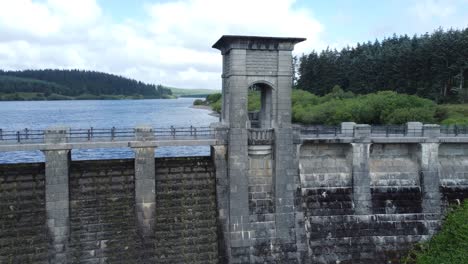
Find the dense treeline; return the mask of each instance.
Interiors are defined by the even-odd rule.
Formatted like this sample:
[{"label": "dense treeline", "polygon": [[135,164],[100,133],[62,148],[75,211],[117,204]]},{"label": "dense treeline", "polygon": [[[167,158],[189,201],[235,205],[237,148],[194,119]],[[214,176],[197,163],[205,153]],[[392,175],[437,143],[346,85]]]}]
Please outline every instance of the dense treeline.
[{"label": "dense treeline", "polygon": [[437,30],[433,33],[410,37],[406,35],[387,38],[382,41],[359,43],[354,47],[347,47],[340,51],[328,49],[319,53],[315,52],[300,57],[299,61],[297,86],[316,95],[324,95],[330,92],[336,84],[346,90],[358,94],[364,94],[386,90],[390,90],[400,93],[412,94],[431,99],[437,102],[468,102],[468,28],[463,30]]},{"label": "dense treeline", "polygon": [[97,96],[102,95],[118,95],[131,96],[138,95],[147,98],[166,98],[172,95],[171,90],[160,85],[146,84],[142,82],[110,74],[92,71],[70,70],[36,70],[14,71],[4,71],[0,70],[0,93],[8,94],[13,93],[41,93],[46,96],[53,94],[76,97],[85,94]]}]

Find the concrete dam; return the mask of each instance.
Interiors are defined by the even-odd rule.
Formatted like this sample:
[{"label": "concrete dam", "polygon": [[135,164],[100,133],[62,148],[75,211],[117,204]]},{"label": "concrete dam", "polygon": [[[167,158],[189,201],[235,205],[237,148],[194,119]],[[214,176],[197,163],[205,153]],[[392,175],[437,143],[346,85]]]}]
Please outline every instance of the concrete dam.
[{"label": "concrete dam", "polygon": [[[427,240],[438,231],[447,208],[468,198],[468,129],[410,122],[403,126],[373,126],[348,122],[335,127],[313,126],[306,127],[291,124],[292,52],[294,45],[305,39],[238,36],[224,36],[212,46],[221,51],[223,59],[223,105],[220,122],[205,128],[157,128],[142,126],[131,129],[74,130],[66,127],[55,127],[44,130],[4,131],[0,132],[0,151],[41,150],[46,158],[44,163],[0,164],[0,263],[398,263],[414,244]],[[72,161],[70,154],[72,149],[113,148],[132,148],[135,154],[135,159]],[[155,158],[154,152],[161,146],[193,146],[197,145],[211,146],[211,155],[206,157]],[[262,106],[257,120],[250,120],[247,105],[248,89],[260,90]]]}]

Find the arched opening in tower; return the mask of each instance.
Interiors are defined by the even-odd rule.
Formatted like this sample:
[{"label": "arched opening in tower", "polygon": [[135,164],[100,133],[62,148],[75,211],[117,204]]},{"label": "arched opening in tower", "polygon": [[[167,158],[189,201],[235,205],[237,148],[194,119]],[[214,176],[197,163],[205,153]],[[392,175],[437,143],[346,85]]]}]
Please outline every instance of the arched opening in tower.
[{"label": "arched opening in tower", "polygon": [[248,114],[252,129],[253,128],[272,128],[272,119],[273,114],[272,107],[272,87],[266,83],[258,82],[260,83],[255,83],[249,86],[248,101]]}]

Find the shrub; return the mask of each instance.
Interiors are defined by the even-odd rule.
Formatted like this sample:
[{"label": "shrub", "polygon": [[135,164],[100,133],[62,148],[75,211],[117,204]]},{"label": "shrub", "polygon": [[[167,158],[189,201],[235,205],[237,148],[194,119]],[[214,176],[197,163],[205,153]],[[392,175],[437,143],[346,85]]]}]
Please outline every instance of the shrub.
[{"label": "shrub", "polygon": [[255,111],[259,111],[261,107],[261,95],[260,91],[249,91],[248,96],[248,111],[251,112]]},{"label": "shrub", "polygon": [[198,105],[205,105],[205,101],[201,99],[196,99],[193,103],[193,105],[197,106]]},{"label": "shrub", "polygon": [[207,100],[208,104],[214,103],[219,100],[221,99],[222,95],[221,93],[213,93],[215,94],[211,94],[206,97],[206,102]]},{"label": "shrub", "polygon": [[420,107],[418,108],[404,108],[396,109],[393,113],[389,115],[385,121],[385,123],[390,124],[403,124],[409,122],[416,121],[424,123],[434,123],[434,116],[435,108],[426,108]]},{"label": "shrub", "polygon": [[468,263],[468,201],[465,201],[463,204],[456,207],[449,213],[443,223],[442,230],[429,241],[424,243],[418,244],[403,261],[403,263],[410,264],[428,264],[461,263]]},{"label": "shrub", "polygon": [[466,117],[456,117],[448,118],[442,121],[441,124],[444,125],[459,125],[468,126],[468,116]]},{"label": "shrub", "polygon": [[221,100],[219,100],[209,105],[212,107],[212,110],[218,113],[221,113]]}]

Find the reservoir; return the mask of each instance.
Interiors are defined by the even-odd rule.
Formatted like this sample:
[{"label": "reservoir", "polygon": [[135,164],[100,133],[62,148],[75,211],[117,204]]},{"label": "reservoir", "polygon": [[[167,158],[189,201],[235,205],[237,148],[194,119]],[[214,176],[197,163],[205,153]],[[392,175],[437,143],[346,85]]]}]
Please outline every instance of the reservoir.
[{"label": "reservoir", "polygon": [[[133,128],[138,125],[146,124],[156,128],[181,127],[204,127],[218,121],[218,118],[211,115],[209,110],[191,108],[194,98],[181,98],[175,99],[127,100],[86,100],[64,101],[16,101],[0,102],[0,129],[6,131],[27,129],[44,129],[51,126],[62,126],[86,129],[92,127],[96,129],[103,128]],[[102,151],[98,149],[86,150],[72,150],[72,159],[77,160],[108,159],[133,158],[135,153],[129,148]],[[161,147],[156,150],[156,157],[181,156],[198,156],[209,155],[209,147],[202,146],[195,147]],[[0,152],[0,163],[37,162],[45,161],[43,155],[39,150],[35,152]]]}]

